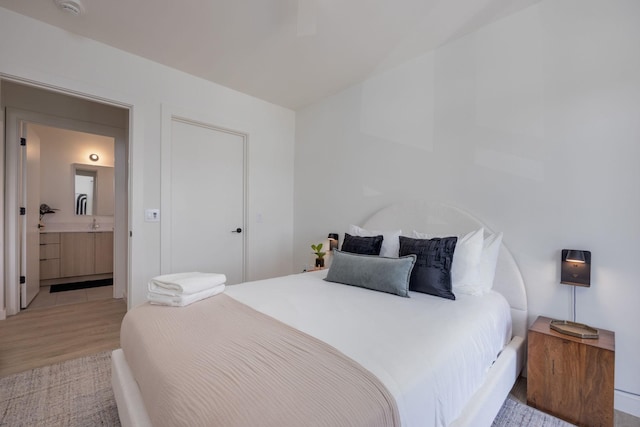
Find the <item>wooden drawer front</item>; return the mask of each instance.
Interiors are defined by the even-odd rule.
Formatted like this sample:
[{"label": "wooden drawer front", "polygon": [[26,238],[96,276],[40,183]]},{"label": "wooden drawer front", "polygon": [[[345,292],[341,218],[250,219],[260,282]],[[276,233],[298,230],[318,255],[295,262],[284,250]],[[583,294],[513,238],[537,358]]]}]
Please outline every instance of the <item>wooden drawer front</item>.
[{"label": "wooden drawer front", "polygon": [[41,233],[40,236],[40,243],[42,244],[57,243],[55,244],[60,243],[60,233]]},{"label": "wooden drawer front", "polygon": [[60,277],[60,263],[59,259],[49,259],[45,260],[40,260],[40,280],[53,279]]},{"label": "wooden drawer front", "polygon": [[533,331],[529,331],[528,340],[528,359],[527,404],[579,426],[613,427],[614,373],[614,352],[612,351]]},{"label": "wooden drawer front", "polygon": [[40,260],[59,259],[60,255],[60,244],[40,244]]}]

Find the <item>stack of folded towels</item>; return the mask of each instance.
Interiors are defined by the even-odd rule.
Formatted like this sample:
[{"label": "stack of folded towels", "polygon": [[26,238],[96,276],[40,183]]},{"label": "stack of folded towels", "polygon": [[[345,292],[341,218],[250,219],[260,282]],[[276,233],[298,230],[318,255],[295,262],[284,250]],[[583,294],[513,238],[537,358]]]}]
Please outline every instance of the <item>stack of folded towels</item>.
[{"label": "stack of folded towels", "polygon": [[147,299],[151,304],[164,305],[178,307],[182,307],[223,292],[225,288],[226,276],[223,274],[190,272],[157,276],[149,281]]}]

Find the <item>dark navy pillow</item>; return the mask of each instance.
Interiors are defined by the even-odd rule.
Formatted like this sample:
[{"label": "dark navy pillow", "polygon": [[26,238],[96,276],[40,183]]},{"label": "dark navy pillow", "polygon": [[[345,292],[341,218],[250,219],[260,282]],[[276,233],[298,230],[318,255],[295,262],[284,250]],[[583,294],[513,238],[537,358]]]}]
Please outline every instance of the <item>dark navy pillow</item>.
[{"label": "dark navy pillow", "polygon": [[353,236],[347,233],[345,233],[343,244],[341,249],[343,252],[347,252],[365,255],[379,255],[382,245],[383,239],[382,235],[370,237]]},{"label": "dark navy pillow", "polygon": [[411,254],[417,255],[417,259],[411,274],[410,285],[410,290],[418,292],[425,293],[448,299],[455,300],[455,296],[452,291],[451,270],[453,255],[457,241],[457,237],[453,237],[426,239],[416,239],[400,236],[400,247],[399,254],[401,257]]}]

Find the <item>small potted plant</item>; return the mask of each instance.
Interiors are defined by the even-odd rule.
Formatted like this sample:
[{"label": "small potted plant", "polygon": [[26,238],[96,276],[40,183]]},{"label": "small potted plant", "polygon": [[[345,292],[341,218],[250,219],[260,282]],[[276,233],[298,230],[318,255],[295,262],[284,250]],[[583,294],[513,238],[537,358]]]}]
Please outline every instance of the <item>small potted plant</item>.
[{"label": "small potted plant", "polygon": [[323,245],[323,243],[320,243],[316,245],[312,243],[311,247],[314,252],[316,256],[315,265],[318,269],[324,267],[324,257],[326,253],[322,251]]}]

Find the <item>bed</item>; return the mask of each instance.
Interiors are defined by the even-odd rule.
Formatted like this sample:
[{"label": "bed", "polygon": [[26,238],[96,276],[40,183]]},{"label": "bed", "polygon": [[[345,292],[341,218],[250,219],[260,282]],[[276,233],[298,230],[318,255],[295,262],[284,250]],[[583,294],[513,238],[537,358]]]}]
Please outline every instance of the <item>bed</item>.
[{"label": "bed", "polygon": [[[460,295],[453,301],[414,292],[407,298],[324,281],[326,270],[228,286],[223,299],[210,298],[185,308],[170,309],[180,317],[194,317],[197,324],[207,323],[200,318],[218,310],[218,305],[237,304],[295,330],[327,346],[363,368],[366,382],[369,374],[382,385],[384,397],[390,395],[397,413],[394,423],[406,426],[490,426],[523,367],[527,316],[527,303],[523,280],[515,261],[506,247],[501,245],[496,267],[493,290],[481,296]],[[112,382],[122,426],[150,426],[153,419],[166,420],[195,399],[182,399],[185,390],[177,390],[167,401],[149,395],[184,375],[159,379],[166,372],[180,371],[170,366],[172,359],[186,357],[178,351],[193,342],[206,346],[206,336],[211,334],[211,326],[189,328],[189,334],[178,333],[179,343],[173,336],[170,347],[176,349],[178,356],[145,348],[144,341],[161,341],[146,330],[136,332],[127,320],[123,325],[122,349],[114,350],[112,357]],[[437,235],[460,235],[484,227],[486,233],[492,230],[471,215],[455,207],[418,202],[393,205],[379,211],[363,224],[364,228],[374,230],[402,229],[404,234],[415,229]],[[206,363],[196,357],[192,364],[199,364],[200,373],[191,377],[207,377]],[[153,316],[165,307],[133,309],[143,319],[149,318],[142,310],[153,310]],[[209,406],[206,395],[214,396],[218,391],[199,392],[204,406]],[[339,400],[349,399],[358,393],[347,391]],[[252,403],[252,410],[268,412],[274,408],[261,408]],[[181,321],[172,318],[167,324],[170,328]],[[213,380],[199,378],[207,388]],[[319,421],[315,424],[330,425],[337,423]],[[279,425],[290,425],[284,417]],[[210,350],[196,350],[204,354]]]}]

